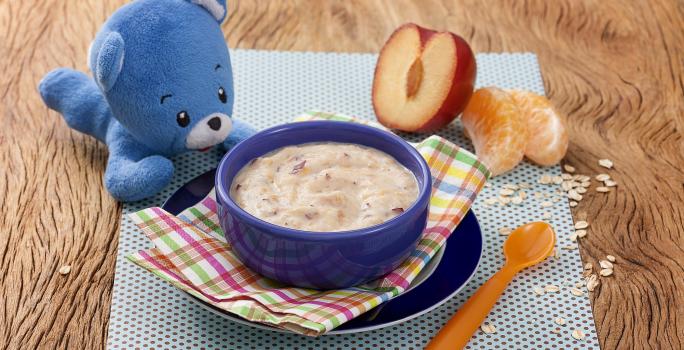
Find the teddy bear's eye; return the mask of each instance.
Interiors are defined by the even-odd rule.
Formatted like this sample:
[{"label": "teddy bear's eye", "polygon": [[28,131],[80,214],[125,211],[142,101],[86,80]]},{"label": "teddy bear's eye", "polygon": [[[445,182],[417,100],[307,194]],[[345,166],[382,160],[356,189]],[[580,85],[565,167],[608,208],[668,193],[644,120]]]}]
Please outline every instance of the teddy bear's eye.
[{"label": "teddy bear's eye", "polygon": [[190,118],[187,112],[186,111],[182,111],[177,114],[177,124],[178,122],[179,126],[184,127],[188,126],[190,122]]},{"label": "teddy bear's eye", "polygon": [[221,102],[225,104],[227,101],[227,96],[223,87],[219,87],[218,92],[218,96]]}]

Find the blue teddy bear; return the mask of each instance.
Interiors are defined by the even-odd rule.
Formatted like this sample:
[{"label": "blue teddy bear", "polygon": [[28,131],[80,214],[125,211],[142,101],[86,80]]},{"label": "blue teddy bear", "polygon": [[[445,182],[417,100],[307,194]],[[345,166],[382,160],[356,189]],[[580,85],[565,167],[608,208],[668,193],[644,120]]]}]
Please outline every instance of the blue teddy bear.
[{"label": "blue teddy bear", "polygon": [[67,68],[56,69],[45,76],[39,86],[40,94],[48,107],[61,113],[70,127],[105,142],[109,149],[109,157],[104,179],[106,188],[115,198],[125,201],[139,200],[156,194],[170,182],[175,167],[168,157],[192,150],[204,150],[221,142],[227,149],[255,132],[245,123],[231,119],[234,100],[232,74],[229,52],[219,25],[226,16],[226,0],[137,0],[120,8],[105,23],[92,43],[89,51],[88,64],[93,76]]}]

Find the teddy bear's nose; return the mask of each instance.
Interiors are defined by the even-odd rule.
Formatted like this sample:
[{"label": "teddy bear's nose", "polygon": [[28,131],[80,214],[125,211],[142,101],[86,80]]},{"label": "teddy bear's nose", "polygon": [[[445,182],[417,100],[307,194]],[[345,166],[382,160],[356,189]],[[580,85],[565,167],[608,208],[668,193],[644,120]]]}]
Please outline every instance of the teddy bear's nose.
[{"label": "teddy bear's nose", "polygon": [[219,117],[212,117],[208,122],[209,127],[213,130],[219,130],[221,127],[221,121]]}]

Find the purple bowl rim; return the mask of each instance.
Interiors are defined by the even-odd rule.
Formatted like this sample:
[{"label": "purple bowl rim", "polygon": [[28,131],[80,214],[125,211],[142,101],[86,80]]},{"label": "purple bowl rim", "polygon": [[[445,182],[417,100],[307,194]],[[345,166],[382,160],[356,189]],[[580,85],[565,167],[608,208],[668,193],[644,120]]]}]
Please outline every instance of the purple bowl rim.
[{"label": "purple bowl rim", "polygon": [[[358,123],[324,120],[326,121],[309,121],[286,123],[262,130],[237,144],[228,152],[224,155],[218,165],[215,177],[215,188],[219,205],[226,205],[232,213],[249,224],[274,235],[290,239],[312,241],[325,241],[344,240],[372,235],[397,226],[415,216],[419,216],[423,211],[427,211],[432,189],[432,178],[429,166],[421,154],[410,144],[395,134],[375,127],[368,126]],[[322,232],[293,229],[273,224],[258,218],[238,206],[226,191],[226,188],[222,182],[225,164],[243,148],[248,147],[250,143],[256,142],[260,139],[276,132],[281,133],[297,128],[312,128],[321,125],[335,125],[336,130],[345,129],[349,130],[360,129],[369,132],[396,144],[417,160],[420,166],[420,174],[425,180],[419,188],[419,195],[412,205],[401,214],[383,223],[365,228],[354,230]],[[309,143],[310,142],[293,143],[293,145]]]}]

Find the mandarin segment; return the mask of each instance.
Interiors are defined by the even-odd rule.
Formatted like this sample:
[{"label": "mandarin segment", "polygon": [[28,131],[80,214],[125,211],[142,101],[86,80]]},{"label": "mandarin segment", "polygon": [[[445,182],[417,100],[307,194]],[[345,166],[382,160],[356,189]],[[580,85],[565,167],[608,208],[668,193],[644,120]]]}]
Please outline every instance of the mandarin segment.
[{"label": "mandarin segment", "polygon": [[462,122],[466,130],[466,134],[473,142],[477,156],[487,165],[494,176],[501,174],[514,168],[523,158],[528,136],[524,120],[521,115],[520,110],[509,93],[496,87],[480,88],[474,93],[462,116]]},{"label": "mandarin segment", "polygon": [[535,163],[544,166],[556,165],[565,155],[567,151],[569,142],[565,118],[557,112],[549,100],[545,97],[528,91],[516,90],[510,90],[509,92],[515,102],[519,107],[523,117],[526,122],[528,133],[532,136],[528,141],[525,151],[525,156]]}]

